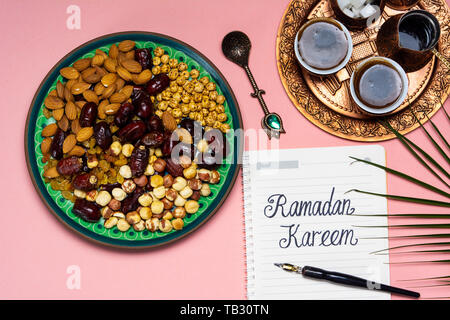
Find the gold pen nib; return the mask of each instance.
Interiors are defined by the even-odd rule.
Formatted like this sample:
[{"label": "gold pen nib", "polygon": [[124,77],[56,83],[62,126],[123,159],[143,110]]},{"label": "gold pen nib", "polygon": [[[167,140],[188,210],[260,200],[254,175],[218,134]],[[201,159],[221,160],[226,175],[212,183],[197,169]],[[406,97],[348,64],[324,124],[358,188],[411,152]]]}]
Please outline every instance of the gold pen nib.
[{"label": "gold pen nib", "polygon": [[284,263],[274,263],[274,265],[286,271],[291,272],[301,273],[302,268],[301,267],[290,264]]}]

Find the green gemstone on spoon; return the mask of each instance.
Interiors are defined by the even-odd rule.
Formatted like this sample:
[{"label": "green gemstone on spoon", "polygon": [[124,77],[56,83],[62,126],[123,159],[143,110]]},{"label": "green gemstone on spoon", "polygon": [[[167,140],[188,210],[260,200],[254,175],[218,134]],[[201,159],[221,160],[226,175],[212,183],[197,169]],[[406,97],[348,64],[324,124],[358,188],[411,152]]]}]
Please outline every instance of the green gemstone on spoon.
[{"label": "green gemstone on spoon", "polygon": [[270,115],[267,119],[267,123],[272,129],[279,130],[281,127],[280,119],[276,116],[274,115]]}]

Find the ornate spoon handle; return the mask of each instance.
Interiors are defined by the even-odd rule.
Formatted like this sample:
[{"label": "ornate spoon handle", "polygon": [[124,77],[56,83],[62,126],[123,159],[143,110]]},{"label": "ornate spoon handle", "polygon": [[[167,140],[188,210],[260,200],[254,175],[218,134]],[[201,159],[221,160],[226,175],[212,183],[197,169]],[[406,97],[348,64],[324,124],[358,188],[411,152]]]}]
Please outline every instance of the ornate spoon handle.
[{"label": "ornate spoon handle", "polygon": [[262,96],[266,92],[263,90],[259,89],[248,65],[244,66],[244,68],[246,72],[253,88],[255,90],[254,93],[250,93],[252,97],[257,98],[266,116],[269,112],[266,104]]}]

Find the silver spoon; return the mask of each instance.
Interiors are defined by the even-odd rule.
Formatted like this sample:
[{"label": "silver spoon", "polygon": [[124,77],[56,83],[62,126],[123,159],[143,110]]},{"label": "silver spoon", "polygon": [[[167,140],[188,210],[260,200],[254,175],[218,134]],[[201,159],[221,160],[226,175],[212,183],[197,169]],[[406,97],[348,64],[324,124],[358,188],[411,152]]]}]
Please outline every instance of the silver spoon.
[{"label": "silver spoon", "polygon": [[276,113],[270,113],[262,96],[266,91],[259,89],[251,72],[248,65],[249,54],[251,47],[251,41],[245,33],[238,31],[234,31],[227,34],[222,41],[222,50],[225,56],[230,60],[240,66],[245,70],[253,88],[255,91],[251,95],[252,97],[257,98],[263,110],[265,115],[262,120],[262,127],[265,131],[270,139],[272,137],[279,138],[280,133],[286,133],[285,128],[284,130],[281,117]]}]

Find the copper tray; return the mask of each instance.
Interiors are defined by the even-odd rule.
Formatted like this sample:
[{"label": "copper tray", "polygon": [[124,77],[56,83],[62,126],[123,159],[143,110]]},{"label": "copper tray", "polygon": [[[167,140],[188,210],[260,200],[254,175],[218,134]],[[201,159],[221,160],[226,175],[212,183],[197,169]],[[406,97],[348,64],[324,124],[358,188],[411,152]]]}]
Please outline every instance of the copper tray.
[{"label": "copper tray", "polygon": [[[361,60],[377,54],[375,42],[377,31],[380,25],[391,16],[401,12],[386,7],[379,21],[374,24],[375,27],[359,32],[351,32],[354,46],[352,57],[346,67],[334,75],[324,78],[315,77],[306,72],[302,71],[295,57],[293,47],[295,35],[300,27],[306,20],[316,17],[329,17],[334,15],[328,0],[292,0],[283,16],[278,31],[276,51],[277,55],[277,65],[283,85],[290,98],[296,107],[307,119],[320,128],[332,134],[346,139],[360,141],[378,141],[391,139],[396,137],[373,119],[358,110],[351,98],[349,92],[349,80],[352,72]],[[435,57],[421,70],[408,74],[410,83],[407,101],[395,113],[385,116],[392,126],[403,133],[409,132],[420,126],[412,113],[413,111],[423,124],[439,109],[449,95],[450,72]],[[419,2],[417,7],[427,10],[435,15],[441,24],[441,36],[438,46],[440,53],[447,57],[450,55],[450,10],[444,0],[427,0]]]}]

